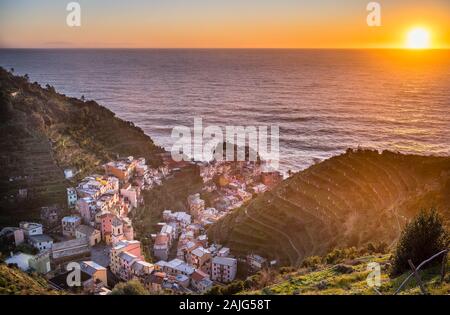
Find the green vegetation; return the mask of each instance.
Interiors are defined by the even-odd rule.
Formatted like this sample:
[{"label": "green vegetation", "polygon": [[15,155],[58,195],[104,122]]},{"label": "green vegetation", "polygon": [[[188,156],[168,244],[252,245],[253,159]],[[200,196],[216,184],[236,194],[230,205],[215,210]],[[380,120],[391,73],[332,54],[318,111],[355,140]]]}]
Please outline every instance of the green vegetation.
[{"label": "green vegetation", "polygon": [[144,288],[140,282],[135,280],[132,280],[125,283],[120,283],[116,285],[113,289],[110,294],[113,295],[149,295],[149,291]]},{"label": "green vegetation", "polygon": [[272,259],[277,259],[280,264],[298,266],[305,257],[324,255],[334,248],[365,247],[370,243],[384,243],[387,250],[399,238],[403,226],[417,214],[418,210],[433,205],[445,221],[449,221],[450,187],[450,157],[442,157],[407,155],[385,151],[381,152],[359,149],[348,151],[344,154],[330,158],[290,177],[278,185],[271,191],[258,196],[247,205],[237,209],[210,228],[208,232],[210,239],[228,246],[238,255],[253,252]]},{"label": "green vegetation", "polygon": [[[415,266],[439,252],[446,249],[449,243],[449,236],[445,229],[442,219],[436,211],[433,209],[427,212],[422,210],[413,221],[408,224],[403,231],[395,252],[393,268],[392,272],[394,276],[411,269],[408,263],[409,258]],[[437,259],[429,264],[436,264],[441,261]]]},{"label": "green vegetation", "polygon": [[38,249],[31,245],[26,243],[23,243],[17,246],[16,247],[14,251],[17,253],[19,253],[19,252],[32,255],[35,255],[40,252],[39,251]]},{"label": "green vegetation", "polygon": [[[295,294],[315,294],[326,295],[333,294],[358,295],[377,294],[374,290],[367,285],[366,279],[370,272],[367,268],[368,263],[373,262],[378,262],[381,267],[381,287],[377,289],[384,295],[393,294],[407,276],[409,272],[395,276],[390,276],[389,270],[392,262],[390,254],[379,254],[360,257],[352,260],[347,260],[345,264],[330,265],[326,264],[318,266],[314,269],[308,268],[301,268],[294,272],[285,274],[279,274],[273,284],[262,288],[253,289],[249,289],[239,292],[241,294],[284,294],[288,295]],[[446,294],[450,293],[450,276],[446,276],[443,283],[440,282],[440,266],[425,268],[421,275],[428,291],[432,294]],[[401,294],[420,294],[420,290],[414,278],[412,278]],[[446,264],[448,269],[450,264]]]},{"label": "green vegetation", "polygon": [[[381,285],[377,290],[384,295],[390,295],[394,293],[404,279],[408,276],[409,272],[395,276],[390,275],[391,266],[393,262],[391,254],[376,253],[372,254],[367,253],[355,258],[350,258],[353,254],[336,260],[335,264],[326,264],[326,256],[313,258],[316,262],[312,267],[303,266],[297,269],[281,268],[277,270],[263,270],[243,281],[238,281],[223,287],[215,287],[208,293],[213,294],[257,294],[270,295],[274,294],[289,295],[368,295],[378,294],[373,288],[369,287],[366,280],[371,271],[367,269],[368,264],[375,262],[380,264],[381,270]],[[450,278],[448,274],[441,283],[440,266],[430,266],[421,272],[421,276],[429,294],[450,294]],[[420,294],[420,289],[413,277],[399,294]],[[342,250],[341,252],[350,253],[354,250]],[[450,263],[446,263],[448,268]]]},{"label": "green vegetation", "polygon": [[[238,280],[226,286],[220,286],[213,287],[208,294],[282,294],[286,295],[309,294],[394,294],[401,284],[411,273],[407,260],[412,258],[416,265],[446,248],[448,233],[436,211],[432,210],[428,212],[421,211],[414,220],[403,229],[395,254],[386,253],[386,244],[382,243],[374,244],[370,243],[364,248],[358,249],[354,247],[339,249],[335,248],[324,256],[312,256],[305,258],[300,268],[288,267],[282,267],[278,269],[265,269],[249,277],[244,281]],[[450,294],[450,277],[449,273],[442,279],[442,261],[441,257],[434,262],[426,264],[420,269],[421,278],[427,291],[431,294]],[[368,267],[370,263],[378,263],[380,268],[381,284],[376,291],[367,284],[367,278],[373,269]],[[399,294],[422,294],[415,278],[411,277],[404,287]],[[445,269],[449,267],[450,262],[446,261]]]},{"label": "green vegetation", "polygon": [[34,295],[41,294],[49,295],[60,294],[60,293],[49,288],[46,280],[40,276],[34,273],[32,274],[28,274],[15,267],[9,267],[4,264],[0,264],[0,294],[15,295]]}]

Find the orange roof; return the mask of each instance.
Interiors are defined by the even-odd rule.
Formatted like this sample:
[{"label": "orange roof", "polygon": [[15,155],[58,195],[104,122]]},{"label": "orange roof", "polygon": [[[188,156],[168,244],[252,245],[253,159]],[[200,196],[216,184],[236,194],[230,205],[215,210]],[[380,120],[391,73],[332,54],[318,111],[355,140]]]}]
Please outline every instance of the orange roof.
[{"label": "orange roof", "polygon": [[202,271],[197,269],[196,269],[192,275],[191,274],[191,278],[195,281],[201,281],[203,279],[208,278],[208,275]]}]

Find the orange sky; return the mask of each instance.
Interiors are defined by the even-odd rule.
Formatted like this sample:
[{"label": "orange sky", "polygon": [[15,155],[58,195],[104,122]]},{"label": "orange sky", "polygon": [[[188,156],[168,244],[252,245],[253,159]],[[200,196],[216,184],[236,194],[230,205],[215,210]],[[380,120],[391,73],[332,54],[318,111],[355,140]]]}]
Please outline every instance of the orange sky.
[{"label": "orange sky", "polygon": [[331,1],[273,0],[229,0],[225,1],[205,0],[156,0],[150,1],[138,0],[116,1],[88,0],[78,1],[81,6],[81,26],[71,28],[66,25],[66,6],[69,1],[43,0],[39,1],[23,0],[0,0],[0,47],[33,47],[44,48],[51,47],[74,48],[112,47],[147,48],[295,48],[404,48],[407,31],[418,24],[430,29],[432,48],[450,48],[450,0],[434,0],[422,1],[412,0],[380,1],[382,22],[381,27],[368,27],[366,23],[366,6],[369,1],[359,0]]}]

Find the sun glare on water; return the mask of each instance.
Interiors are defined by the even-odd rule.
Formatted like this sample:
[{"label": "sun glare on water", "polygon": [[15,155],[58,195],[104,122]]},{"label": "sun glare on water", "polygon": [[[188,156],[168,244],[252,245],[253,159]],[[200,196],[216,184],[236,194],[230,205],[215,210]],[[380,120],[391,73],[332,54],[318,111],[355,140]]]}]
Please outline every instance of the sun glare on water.
[{"label": "sun glare on water", "polygon": [[419,27],[411,29],[407,34],[406,45],[407,48],[412,49],[425,49],[430,48],[430,33],[427,29],[420,27]]}]

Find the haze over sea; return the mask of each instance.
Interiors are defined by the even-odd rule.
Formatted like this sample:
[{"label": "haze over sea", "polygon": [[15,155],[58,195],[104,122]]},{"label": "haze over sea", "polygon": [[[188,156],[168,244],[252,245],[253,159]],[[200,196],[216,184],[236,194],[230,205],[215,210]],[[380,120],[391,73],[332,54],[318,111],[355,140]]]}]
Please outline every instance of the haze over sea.
[{"label": "haze over sea", "polygon": [[283,170],[298,170],[309,166],[317,159],[324,159],[358,146],[412,153],[443,155],[450,155],[450,50],[413,51],[361,50],[105,50],[26,50],[2,49],[0,53],[0,65],[7,69],[14,67],[17,74],[29,74],[30,81],[53,85],[58,92],[75,97],[85,96],[112,110],[121,118],[132,121],[154,139],[156,143],[169,149],[174,141],[170,136],[173,126],[183,125],[193,128],[194,116],[202,117],[204,126],[215,124],[221,126],[276,125],[280,127],[280,162]]}]

